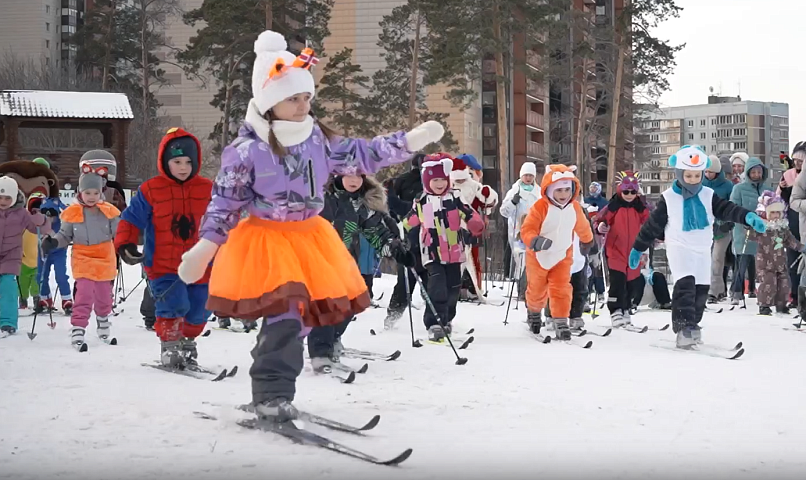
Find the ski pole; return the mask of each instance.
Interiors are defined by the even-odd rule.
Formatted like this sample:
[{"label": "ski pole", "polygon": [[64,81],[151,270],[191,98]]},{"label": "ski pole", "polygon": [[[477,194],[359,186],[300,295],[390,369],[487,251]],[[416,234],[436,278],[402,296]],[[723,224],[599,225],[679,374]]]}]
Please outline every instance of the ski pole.
[{"label": "ski pole", "polygon": [[422,343],[418,340],[415,339],[413,328],[412,301],[409,278],[409,272],[404,268],[404,277],[407,299],[407,306],[409,315],[410,323],[410,328],[412,343],[412,347],[417,348],[422,347]]},{"label": "ski pole", "polygon": [[510,289],[509,297],[505,316],[504,325],[508,325],[508,317],[512,300],[513,292],[515,284],[515,282],[511,282]]},{"label": "ski pole", "polygon": [[427,304],[437,321],[443,329],[443,330],[451,348],[457,359],[456,365],[463,365],[467,363],[467,358],[460,357],[447,331],[445,331],[445,325],[439,316],[430,298],[422,284],[420,279],[413,267],[409,269],[415,274],[415,279],[420,286]]},{"label": "ski pole", "polygon": [[142,284],[145,279],[146,278],[141,278],[141,279],[129,293],[123,297],[120,298],[118,304],[124,303],[130,296],[131,294],[135,292],[138,287]]}]

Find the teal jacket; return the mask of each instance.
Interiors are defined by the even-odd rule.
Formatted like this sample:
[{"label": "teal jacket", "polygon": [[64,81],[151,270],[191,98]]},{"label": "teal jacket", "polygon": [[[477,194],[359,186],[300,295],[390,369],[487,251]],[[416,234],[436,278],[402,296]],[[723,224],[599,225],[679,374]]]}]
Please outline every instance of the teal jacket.
[{"label": "teal jacket", "polygon": [[[730,200],[731,194],[733,190],[734,184],[726,179],[724,172],[720,171],[714,180],[708,180],[707,178],[703,180],[703,185],[712,189],[718,197],[724,200]],[[714,234],[714,241],[723,238],[732,231],[732,223],[719,220],[715,220],[713,228]]]},{"label": "teal jacket", "polygon": [[[734,186],[730,197],[730,201],[754,213],[758,204],[758,199],[765,189],[764,182],[768,179],[769,171],[758,158],[753,157],[748,160],[746,165],[744,178],[742,182]],[[748,229],[740,225],[736,225],[733,230],[733,248],[734,254],[756,255],[757,247],[757,242],[748,241],[745,247]],[[763,171],[762,178],[759,182],[750,182],[749,173],[752,168],[757,166],[761,166]]]}]

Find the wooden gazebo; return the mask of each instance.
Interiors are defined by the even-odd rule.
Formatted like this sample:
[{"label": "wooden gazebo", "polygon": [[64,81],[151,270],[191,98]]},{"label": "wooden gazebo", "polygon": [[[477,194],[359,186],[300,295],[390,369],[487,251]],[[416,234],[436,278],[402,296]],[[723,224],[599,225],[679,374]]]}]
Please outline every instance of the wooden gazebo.
[{"label": "wooden gazebo", "polygon": [[0,91],[0,163],[6,161],[44,157],[57,166],[62,187],[69,182],[76,184],[79,176],[78,165],[83,150],[56,147],[47,149],[26,147],[20,143],[19,130],[25,128],[48,129],[92,129],[100,131],[103,137],[103,148],[115,155],[118,164],[117,180],[126,187],[126,150],[129,124],[134,118],[128,99],[124,94],[112,93],[10,90]]}]

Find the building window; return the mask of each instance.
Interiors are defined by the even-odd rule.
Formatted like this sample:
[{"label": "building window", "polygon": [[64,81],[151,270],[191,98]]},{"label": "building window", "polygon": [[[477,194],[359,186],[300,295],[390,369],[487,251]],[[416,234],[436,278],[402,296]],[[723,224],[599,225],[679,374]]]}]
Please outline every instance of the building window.
[{"label": "building window", "polygon": [[661,147],[651,147],[651,153],[654,154],[660,154],[661,152]]},{"label": "building window", "polygon": [[689,128],[694,127],[694,120],[688,120],[687,124]]},{"label": "building window", "polygon": [[688,140],[694,140],[694,135],[693,133],[689,133],[688,136]]},{"label": "building window", "polygon": [[45,5],[45,10],[46,14],[49,14],[50,12],[50,5]]},{"label": "building window", "polygon": [[482,105],[494,105],[495,103],[495,92],[483,92],[482,95]]},{"label": "building window", "polygon": [[655,142],[659,142],[660,140],[660,136],[657,134],[651,134],[650,137],[650,141]]},{"label": "building window", "polygon": [[475,137],[474,125],[473,122],[469,121],[467,122],[466,123],[466,135],[468,139],[474,139]]},{"label": "building window", "polygon": [[700,135],[700,139],[702,140],[706,139],[706,134],[705,132],[701,132]]},{"label": "building window", "polygon": [[742,128],[738,128],[733,130],[733,135],[738,137],[739,136],[746,136],[746,129]]},{"label": "building window", "polygon": [[716,152],[717,150],[717,146],[718,145],[715,144],[711,145],[711,150],[712,152]]},{"label": "building window", "polygon": [[746,123],[746,114],[735,114],[737,115],[733,115],[733,123]]},{"label": "building window", "polygon": [[712,139],[717,138],[717,132],[711,132],[711,137]]},{"label": "building window", "polygon": [[48,22],[46,22],[46,31],[50,31],[50,23]]},{"label": "building window", "polygon": [[49,49],[50,47],[50,40],[45,40],[46,48]]},{"label": "building window", "polygon": [[731,145],[733,146],[732,150],[736,151],[741,150],[746,150],[746,146],[747,146],[746,142],[735,142]]},{"label": "building window", "polygon": [[701,119],[700,121],[700,125],[701,127],[705,127],[706,125],[706,119]]},{"label": "building window", "polygon": [[660,121],[653,121],[652,124],[652,128],[660,128]]},{"label": "building window", "polygon": [[498,135],[497,134],[496,124],[484,124],[483,127],[483,137],[488,138],[494,138]]},{"label": "building window", "polygon": [[497,168],[496,161],[497,156],[491,155],[484,155],[486,156],[482,156],[482,167],[485,169],[493,169]]}]

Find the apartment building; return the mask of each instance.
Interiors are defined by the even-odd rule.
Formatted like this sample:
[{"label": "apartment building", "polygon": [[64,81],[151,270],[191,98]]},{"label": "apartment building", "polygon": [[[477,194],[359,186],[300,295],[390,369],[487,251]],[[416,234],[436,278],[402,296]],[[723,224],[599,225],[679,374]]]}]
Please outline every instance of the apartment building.
[{"label": "apartment building", "polygon": [[769,186],[779,183],[782,170],[779,160],[779,152],[789,152],[789,107],[787,103],[744,101],[739,97],[723,97],[710,95],[707,104],[657,109],[635,119],[636,149],[635,168],[643,172],[644,190],[649,194],[658,194],[670,186],[675,177],[673,170],[668,164],[668,157],[679,149],[682,145],[695,144],[703,146],[709,155],[729,155],[738,151],[745,152],[752,157],[757,157],[772,171]]},{"label": "apartment building", "polygon": [[3,0],[0,18],[0,55],[12,54],[26,60],[41,62],[47,66],[64,67],[75,58],[77,48],[69,39],[83,22],[85,9],[85,0]]},{"label": "apartment building", "polygon": [[[390,14],[395,7],[405,4],[406,0],[339,0],[333,5],[329,25],[330,35],[325,41],[326,52],[337,52],[346,47],[353,50],[353,62],[361,66],[365,75],[370,76],[386,67],[382,48],[377,45],[379,35],[382,31],[380,24],[384,16]],[[447,89],[440,86],[431,86],[426,89],[427,98],[426,102],[430,111],[450,114],[447,123],[454,137],[459,144],[459,151],[455,153],[467,152],[482,158],[482,124],[481,99],[474,107],[463,112],[443,98]],[[322,76],[322,69],[316,69],[317,79]]]}]

